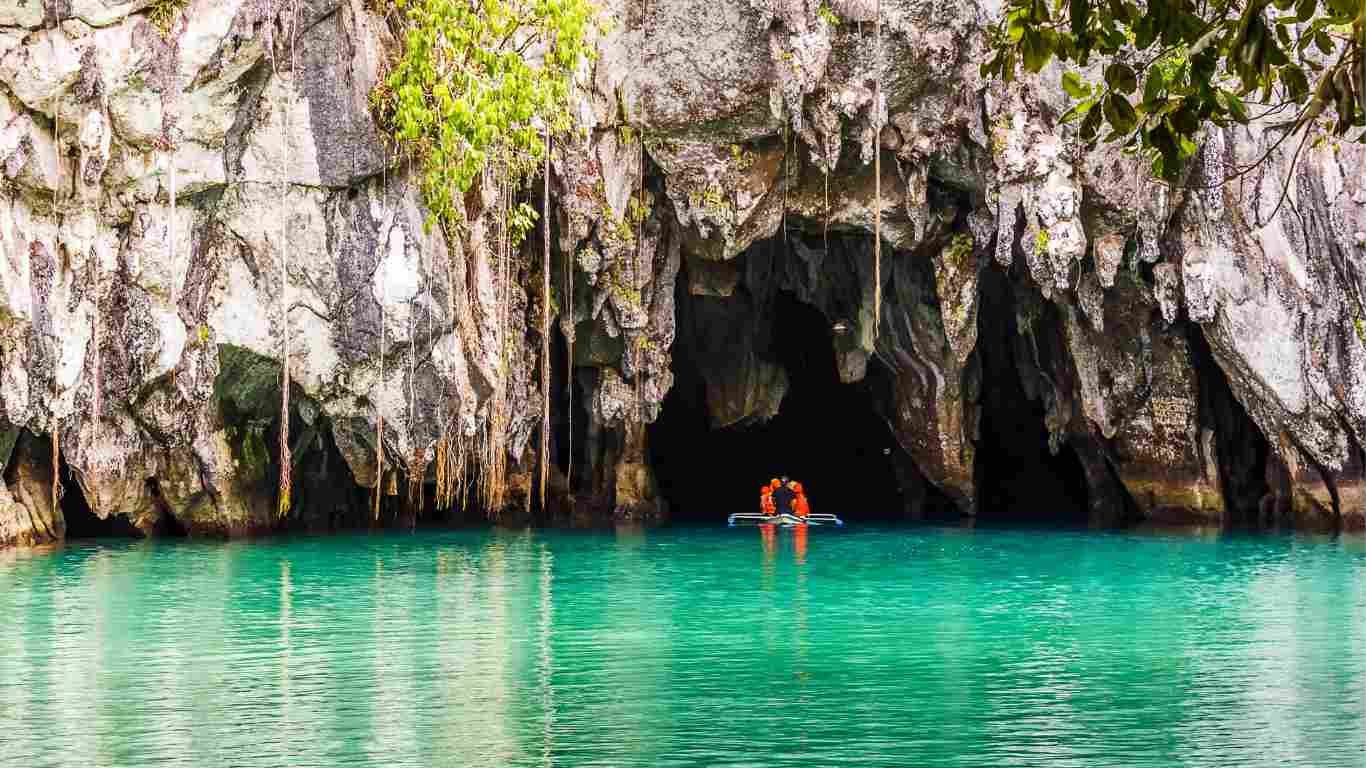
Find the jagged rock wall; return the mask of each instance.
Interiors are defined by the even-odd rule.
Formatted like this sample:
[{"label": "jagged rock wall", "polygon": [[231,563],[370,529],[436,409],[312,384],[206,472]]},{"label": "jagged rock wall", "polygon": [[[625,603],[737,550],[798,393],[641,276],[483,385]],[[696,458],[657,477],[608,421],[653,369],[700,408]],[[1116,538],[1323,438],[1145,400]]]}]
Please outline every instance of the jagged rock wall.
[{"label": "jagged rock wall", "polygon": [[[702,364],[713,424],[739,424],[776,413],[789,375],[760,352],[773,291],[789,291],[830,319],[841,379],[856,382],[881,365],[895,383],[882,411],[915,469],[969,514],[977,510],[978,445],[1004,436],[981,433],[980,323],[982,274],[1008,268],[1014,369],[1026,394],[1045,406],[1050,451],[1068,447],[1082,459],[1096,525],[1159,517],[1235,522],[1364,525],[1361,446],[1366,423],[1366,340],[1361,273],[1366,251],[1366,156],[1358,145],[1309,148],[1291,173],[1288,152],[1230,184],[1213,184],[1270,146],[1262,127],[1211,130],[1186,187],[1156,185],[1136,160],[1104,147],[1087,153],[1058,118],[1067,107],[1054,70],[1005,88],[977,77],[993,4],[885,0],[881,57],[874,46],[871,2],[834,1],[835,26],[813,4],[762,0],[605,2],[612,25],[600,38],[573,108],[583,131],[557,142],[552,157],[554,289],[540,296],[538,242],[500,254],[493,179],[474,196],[470,229],[450,239],[429,230],[409,166],[380,139],[368,98],[396,44],[389,27],[361,0],[190,0],[165,32],[150,24],[146,3],[0,1],[0,436],[11,435],[0,502],[0,544],[59,539],[61,516],[40,487],[54,440],[91,510],[154,531],[168,516],[193,533],[237,534],[318,523],[343,471],[354,486],[396,495],[398,474],[423,477],[443,433],[474,447],[496,430],[526,502],[539,404],[539,306],[550,300],[582,381],[589,440],[569,487],[619,515],[659,520],[664,511],[648,469],[647,431],[672,384],[672,345],[689,344]],[[287,328],[298,510],[289,521],[274,519],[279,365]],[[873,319],[874,152],[881,152],[882,315]],[[382,475],[374,458],[381,417],[386,459]]]}]

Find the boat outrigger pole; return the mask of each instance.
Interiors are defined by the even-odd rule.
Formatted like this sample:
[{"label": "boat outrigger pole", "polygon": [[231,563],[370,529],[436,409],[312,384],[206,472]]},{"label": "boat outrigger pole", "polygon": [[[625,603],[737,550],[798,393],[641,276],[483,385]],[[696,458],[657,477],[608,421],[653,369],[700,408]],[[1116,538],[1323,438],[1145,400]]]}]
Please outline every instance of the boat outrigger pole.
[{"label": "boat outrigger pole", "polygon": [[733,513],[728,518],[728,526],[733,527],[740,525],[755,525],[772,524],[792,526],[797,525],[827,525],[844,526],[843,520],[832,514],[811,514],[803,518],[795,515],[784,513],[773,515],[767,515],[760,513]]}]

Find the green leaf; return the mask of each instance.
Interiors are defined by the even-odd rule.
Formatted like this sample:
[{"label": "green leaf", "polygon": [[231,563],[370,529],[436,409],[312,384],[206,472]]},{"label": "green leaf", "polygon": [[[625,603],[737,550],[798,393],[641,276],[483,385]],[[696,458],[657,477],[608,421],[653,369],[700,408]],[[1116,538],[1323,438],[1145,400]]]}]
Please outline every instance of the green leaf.
[{"label": "green leaf", "polygon": [[1219,91],[1225,97],[1228,110],[1233,119],[1241,124],[1247,124],[1250,118],[1243,100],[1236,93],[1225,91]]},{"label": "green leaf", "polygon": [[1296,66],[1289,65],[1280,70],[1281,79],[1290,96],[1291,100],[1298,102],[1302,101],[1307,97],[1309,90],[1308,80],[1303,70]]},{"label": "green leaf", "polygon": [[1105,75],[1106,80],[1114,90],[1127,94],[1133,93],[1137,87],[1137,82],[1134,70],[1126,64],[1117,62],[1106,68]]},{"label": "green leaf", "polygon": [[1165,70],[1159,67],[1154,67],[1149,70],[1144,86],[1144,96],[1143,100],[1145,104],[1151,104],[1156,102],[1160,97],[1167,84]]},{"label": "green leaf", "polygon": [[[1325,31],[1319,31],[1313,37],[1315,44],[1322,53],[1326,55],[1331,55],[1334,51],[1335,46],[1331,37]],[[1366,55],[1366,52],[1359,51],[1357,55]]]},{"label": "green leaf", "polygon": [[1096,104],[1096,100],[1088,98],[1078,102],[1071,107],[1061,118],[1061,122],[1065,124],[1073,122],[1090,114]]},{"label": "green leaf", "polygon": [[1024,65],[1028,71],[1036,73],[1040,71],[1052,57],[1052,50],[1047,46],[1041,33],[1031,29],[1026,31],[1020,42],[1020,48]]},{"label": "green leaf", "polygon": [[1098,132],[1102,116],[1102,110],[1090,108],[1082,121],[1079,131],[1080,136],[1084,141],[1089,142],[1094,140]]},{"label": "green leaf", "polygon": [[1106,100],[1104,110],[1106,120],[1117,134],[1127,134],[1133,131],[1137,123],[1137,116],[1131,104],[1123,95],[1112,92]]},{"label": "green leaf", "polygon": [[1139,50],[1146,50],[1156,40],[1160,32],[1157,22],[1154,17],[1153,6],[1149,5],[1149,11],[1133,27],[1135,38],[1134,47]]},{"label": "green leaf", "polygon": [[1077,36],[1085,35],[1091,12],[1091,5],[1090,0],[1070,0],[1069,14],[1072,33]]},{"label": "green leaf", "polygon": [[1078,99],[1082,99],[1089,95],[1091,89],[1089,85],[1081,80],[1080,76],[1074,71],[1068,71],[1063,74],[1062,79],[1062,86],[1064,90],[1071,98]]},{"label": "green leaf", "polygon": [[1007,23],[1007,30],[1006,39],[1013,44],[1020,42],[1026,29],[1026,24],[1023,16],[1020,12],[1016,11],[1010,14]]}]

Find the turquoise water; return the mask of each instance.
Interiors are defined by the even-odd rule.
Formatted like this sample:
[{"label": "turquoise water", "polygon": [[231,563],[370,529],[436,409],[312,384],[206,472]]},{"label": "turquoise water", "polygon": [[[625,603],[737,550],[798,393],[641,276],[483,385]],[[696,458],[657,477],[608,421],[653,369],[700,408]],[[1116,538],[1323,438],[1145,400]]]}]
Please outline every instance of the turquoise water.
[{"label": "turquoise water", "polygon": [[250,543],[130,543],[0,555],[0,766],[829,766],[1366,766],[1366,544],[1361,539],[1217,538],[921,528],[811,531],[804,545],[787,530],[767,541],[753,528],[574,533],[472,531],[276,540]]}]

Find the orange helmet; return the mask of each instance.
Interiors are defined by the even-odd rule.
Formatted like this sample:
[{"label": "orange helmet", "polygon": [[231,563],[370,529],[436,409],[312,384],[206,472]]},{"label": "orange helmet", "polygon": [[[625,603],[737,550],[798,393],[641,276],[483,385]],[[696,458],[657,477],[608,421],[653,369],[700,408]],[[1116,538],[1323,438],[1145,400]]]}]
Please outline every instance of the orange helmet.
[{"label": "orange helmet", "polygon": [[803,493],[802,485],[798,482],[794,481],[791,486],[794,493],[801,494]]},{"label": "orange helmet", "polygon": [[770,481],[770,488],[775,490],[781,487],[781,482],[776,477]]}]

